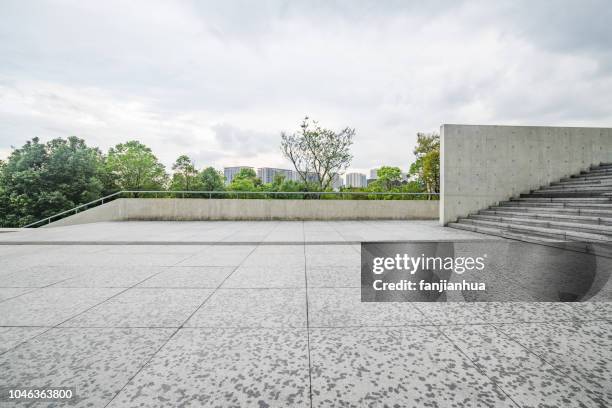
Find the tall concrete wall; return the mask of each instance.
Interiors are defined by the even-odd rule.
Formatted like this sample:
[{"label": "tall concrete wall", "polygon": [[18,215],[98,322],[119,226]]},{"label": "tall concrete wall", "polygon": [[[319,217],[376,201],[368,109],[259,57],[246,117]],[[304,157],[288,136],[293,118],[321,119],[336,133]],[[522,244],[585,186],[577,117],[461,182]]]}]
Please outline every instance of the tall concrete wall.
[{"label": "tall concrete wall", "polygon": [[437,219],[439,202],[426,200],[273,200],[251,199],[178,199],[164,198],[160,199],[130,198],[128,199],[119,199],[49,224],[49,226],[61,226],[103,221],[144,220],[190,221],[195,220],[357,220],[380,219]]},{"label": "tall concrete wall", "polygon": [[441,126],[441,184],[440,223],[445,224],[489,206],[560,179],[577,173],[601,162],[612,162],[612,129],[606,128],[465,125],[446,124]]}]

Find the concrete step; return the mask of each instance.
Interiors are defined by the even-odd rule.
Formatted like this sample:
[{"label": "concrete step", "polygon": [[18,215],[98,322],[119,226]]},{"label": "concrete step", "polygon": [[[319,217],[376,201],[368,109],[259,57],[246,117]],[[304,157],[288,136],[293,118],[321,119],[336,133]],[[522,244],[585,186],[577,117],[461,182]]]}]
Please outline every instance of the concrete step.
[{"label": "concrete step", "polygon": [[570,186],[583,187],[587,187],[594,186],[592,187],[603,186],[612,186],[612,178],[608,179],[598,180],[574,180],[554,182],[551,183],[550,186]]},{"label": "concrete step", "polygon": [[612,169],[610,168],[604,168],[600,169],[594,169],[586,171],[581,171],[580,174],[583,175],[585,174],[590,175],[601,175],[612,174]]},{"label": "concrete step", "polygon": [[525,202],[551,202],[556,203],[556,202],[579,203],[612,203],[612,197],[563,197],[559,198],[539,197],[526,197],[524,198],[511,198],[510,201]]},{"label": "concrete step", "polygon": [[553,191],[568,192],[587,192],[591,191],[596,192],[612,192],[612,184],[607,185],[605,184],[597,184],[595,185],[558,185],[544,186],[537,190],[534,190],[534,192],[540,192],[544,191],[549,192]]},{"label": "concrete step", "polygon": [[555,208],[587,208],[591,209],[595,208],[604,209],[610,209],[612,212],[612,202],[586,202],[558,201],[554,201],[550,202],[546,201],[504,201],[499,203],[501,206],[522,207],[532,207]]},{"label": "concrete step", "polygon": [[590,167],[591,170],[604,169],[612,169],[612,163],[602,163],[599,165],[594,166],[596,165]]},{"label": "concrete step", "polygon": [[527,235],[535,234],[553,239],[562,240],[597,242],[608,243],[612,244],[612,237],[602,234],[581,232],[567,229],[550,228],[501,222],[478,220],[463,218],[458,220],[458,223],[484,226],[485,227],[503,229],[515,233]]},{"label": "concrete step", "polygon": [[606,192],[585,192],[563,191],[539,191],[541,192],[525,193],[520,195],[521,198],[536,197],[561,198],[577,198],[600,197],[607,197],[612,196],[612,193]]},{"label": "concrete step", "polygon": [[480,210],[478,215],[496,216],[507,217],[512,217],[528,219],[545,220],[552,221],[581,223],[586,224],[607,225],[612,226],[612,217],[608,218],[604,217],[590,216],[585,216],[577,214],[538,213],[533,213],[522,211],[507,211],[485,210]]},{"label": "concrete step", "polygon": [[586,175],[573,175],[570,177],[568,177],[560,179],[560,181],[581,180],[587,181],[602,180],[611,180],[612,176],[604,175],[584,176]]},{"label": "concrete step", "polygon": [[565,241],[535,234],[524,234],[504,229],[487,227],[479,225],[475,225],[458,223],[449,223],[448,226],[454,228],[488,235],[497,236],[513,240],[521,241],[558,248],[561,249],[587,253],[609,257],[612,257],[612,245],[605,243],[592,243],[577,241]]},{"label": "concrete step", "polygon": [[495,216],[475,214],[468,217],[470,219],[485,221],[497,222],[507,224],[525,225],[543,228],[553,229],[568,230],[587,233],[604,235],[612,238],[612,226],[608,225],[598,225],[585,223],[562,221],[539,220],[519,217]]},{"label": "concrete step", "polygon": [[554,214],[577,215],[592,216],[597,217],[612,218],[612,211],[603,209],[570,208],[564,207],[542,207],[508,206],[493,206],[489,208],[489,210],[498,211],[519,211],[529,213]]}]

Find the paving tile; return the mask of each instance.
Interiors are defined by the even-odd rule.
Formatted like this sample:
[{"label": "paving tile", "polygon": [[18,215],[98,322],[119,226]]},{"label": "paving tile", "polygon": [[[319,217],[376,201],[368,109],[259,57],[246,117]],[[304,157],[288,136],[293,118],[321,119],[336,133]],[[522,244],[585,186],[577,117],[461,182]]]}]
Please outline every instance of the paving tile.
[{"label": "paving tile", "polygon": [[361,288],[361,271],[360,267],[352,266],[310,266],[307,268],[308,286],[313,288],[320,287],[348,287]]},{"label": "paving tile", "polygon": [[435,328],[413,327],[409,328],[372,328],[312,329],[310,336],[313,406],[318,407],[441,407],[514,406],[510,400],[484,376],[443,337]]},{"label": "paving tile", "polygon": [[490,378],[494,381],[520,406],[532,407],[541,406],[572,406],[591,407],[600,406],[598,402],[580,385],[560,372],[552,366],[528,351],[518,343],[509,339],[493,327],[488,325],[478,326],[447,326],[440,329]]},{"label": "paving tile", "polygon": [[612,301],[608,301],[604,302],[578,302],[567,304],[573,309],[573,318],[576,320],[588,321],[593,320],[600,320],[605,319],[612,320]]},{"label": "paving tile", "polygon": [[125,288],[130,287],[159,272],[165,269],[164,267],[128,265],[130,266],[86,266],[78,267],[79,273],[75,276],[57,283],[52,287],[64,287],[68,288],[89,287],[95,288],[100,287],[112,287]]},{"label": "paving tile", "polygon": [[118,293],[122,289],[104,288],[54,288],[50,287],[33,291],[0,303],[0,326],[54,326],[73,316],[86,310]]},{"label": "paving tile", "polygon": [[306,245],[306,264],[307,268],[315,266],[336,266],[357,267],[361,267],[361,258],[350,245]]},{"label": "paving tile", "polygon": [[189,267],[177,266],[166,268],[163,271],[138,285],[138,287],[180,288],[217,288],[223,281],[227,277],[236,269],[231,266],[222,267],[209,266],[199,267]]},{"label": "paving tile", "polygon": [[593,321],[591,322],[560,322],[550,323],[502,325],[498,326],[498,330],[504,333],[552,365],[564,374],[576,380],[588,390],[594,393],[603,406],[612,406],[612,356],[610,352],[612,348],[612,322],[604,321]]},{"label": "paving tile", "polygon": [[241,264],[254,249],[256,247],[252,245],[212,245],[207,247],[201,252],[184,260],[175,266],[237,266]]},{"label": "paving tile", "polygon": [[63,327],[178,327],[198,308],[210,294],[213,290],[207,289],[167,289],[145,288],[132,288],[84,313],[64,323]]},{"label": "paving tile", "polygon": [[80,268],[65,266],[37,266],[26,268],[0,277],[0,287],[27,287],[38,288],[52,285],[77,275],[80,273]]},{"label": "paving tile", "polygon": [[342,327],[365,326],[389,326],[430,324],[410,302],[361,302],[361,292],[359,288],[308,288],[309,322],[310,327]]},{"label": "paving tile", "polygon": [[306,327],[306,298],[304,289],[218,289],[210,298],[189,320],[184,326],[188,327]]},{"label": "paving tile", "polygon": [[180,330],[111,403],[111,407],[137,406],[156,407],[174,406],[191,407],[248,407],[309,407],[309,388],[307,342],[306,330],[244,329],[189,329]]},{"label": "paving tile", "polygon": [[305,288],[305,279],[304,266],[302,262],[302,265],[296,266],[261,266],[241,265],[224,283],[222,288]]},{"label": "paving tile", "polygon": [[0,302],[10,299],[31,291],[36,290],[35,288],[0,288]]},{"label": "paving tile", "polygon": [[77,399],[70,402],[80,406],[105,406],[122,387],[168,338],[175,329],[52,329],[45,333],[0,356],[0,383],[7,386],[50,387],[76,387]]},{"label": "paving tile", "polygon": [[424,313],[429,320],[435,324],[445,325],[468,324],[503,323],[560,321],[572,320],[575,314],[569,305],[562,303],[532,302],[471,302],[450,302],[446,303],[430,302],[419,302],[414,305]]},{"label": "paving tile", "polygon": [[0,327],[0,354],[4,353],[9,350],[21,343],[24,342],[48,329],[49,328],[43,327]]}]

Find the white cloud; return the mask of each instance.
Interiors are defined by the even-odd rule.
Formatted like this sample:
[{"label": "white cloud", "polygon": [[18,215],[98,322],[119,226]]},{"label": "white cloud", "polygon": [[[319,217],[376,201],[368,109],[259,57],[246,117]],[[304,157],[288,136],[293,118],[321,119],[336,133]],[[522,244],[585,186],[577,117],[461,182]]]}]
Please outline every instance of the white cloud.
[{"label": "white cloud", "polygon": [[[134,138],[151,146],[167,165],[183,152],[192,155],[200,165],[250,164],[256,166],[287,166],[278,149],[279,132],[295,130],[305,113],[331,128],[356,127],[353,167],[363,169],[384,164],[410,166],[416,131],[436,131],[441,123],[509,123],[567,125],[609,125],[612,118],[609,108],[612,88],[611,37],[606,25],[609,8],[595,2],[585,5],[569,2],[553,9],[515,1],[489,2],[333,2],[310,3],[253,2],[75,2],[41,3],[34,14],[27,2],[5,1],[0,6],[5,23],[0,29],[0,149],[6,154],[7,149],[37,135],[44,139],[75,134],[102,148]],[[551,24],[538,24],[545,17]]]}]

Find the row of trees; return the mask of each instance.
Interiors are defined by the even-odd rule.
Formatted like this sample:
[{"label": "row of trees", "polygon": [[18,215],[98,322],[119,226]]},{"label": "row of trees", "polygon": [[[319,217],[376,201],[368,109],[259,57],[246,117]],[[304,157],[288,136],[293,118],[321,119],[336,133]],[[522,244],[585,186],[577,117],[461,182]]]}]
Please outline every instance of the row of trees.
[{"label": "row of trees", "polygon": [[[130,141],[116,145],[105,154],[100,149],[87,146],[84,140],[73,136],[66,139],[58,138],[45,143],[35,138],[14,150],[6,161],[0,161],[0,226],[7,227],[24,225],[91,201],[120,190],[219,191],[298,192],[329,191],[335,174],[340,174],[349,166],[352,158],[350,151],[355,130],[348,127],[337,133],[323,128],[316,122],[305,118],[298,132],[290,135],[283,133],[281,137],[281,151],[293,164],[300,177],[300,181],[288,180],[279,175],[272,183],[263,184],[252,169],[242,169],[225,187],[223,175],[211,166],[199,170],[188,156],[182,155],[173,163],[171,177],[149,147],[137,141]],[[417,146],[414,151],[416,158],[410,169],[411,182],[402,181],[401,170],[396,167],[382,167],[378,172],[378,180],[363,189],[346,188],[345,191],[380,192],[439,192],[439,136],[419,134]]]}]

